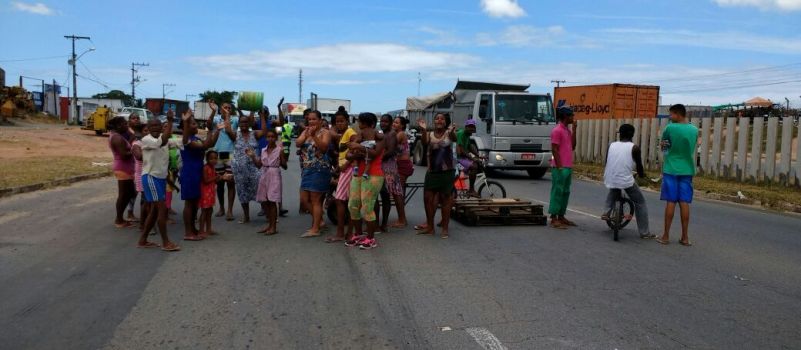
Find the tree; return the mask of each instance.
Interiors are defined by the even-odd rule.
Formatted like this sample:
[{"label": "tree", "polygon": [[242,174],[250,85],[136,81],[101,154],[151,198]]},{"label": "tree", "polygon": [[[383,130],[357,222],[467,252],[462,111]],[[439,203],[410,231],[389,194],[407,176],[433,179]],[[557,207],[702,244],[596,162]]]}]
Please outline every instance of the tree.
[{"label": "tree", "polygon": [[129,106],[134,106],[135,102],[131,96],[120,90],[112,90],[107,93],[101,93],[93,95],[92,98],[105,99],[118,99],[123,101],[124,105]]},{"label": "tree", "polygon": [[213,99],[217,104],[226,103],[233,103],[234,99],[239,93],[232,91],[223,91],[219,92],[215,90],[210,90],[212,91],[207,90],[207,91],[200,93],[199,96],[202,102],[208,102]]}]

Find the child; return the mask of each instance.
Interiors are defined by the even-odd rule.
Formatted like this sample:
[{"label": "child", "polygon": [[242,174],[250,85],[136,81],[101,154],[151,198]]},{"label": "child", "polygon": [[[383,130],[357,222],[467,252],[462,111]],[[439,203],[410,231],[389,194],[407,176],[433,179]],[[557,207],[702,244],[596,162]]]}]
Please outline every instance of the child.
[{"label": "child", "polygon": [[260,157],[251,149],[247,149],[246,153],[257,167],[261,169],[256,197],[256,201],[260,202],[265,213],[268,219],[268,225],[257,233],[268,235],[272,235],[277,233],[277,217],[278,215],[277,206],[281,201],[282,185],[281,172],[279,168],[287,169],[287,160],[283,151],[283,147],[277,142],[278,138],[277,132],[273,129],[267,129],[265,136],[267,143],[266,148],[262,150]]},{"label": "child", "polygon": [[211,226],[211,219],[216,197],[217,182],[227,175],[220,176],[215,169],[218,162],[218,152],[211,150],[205,154],[206,162],[203,168],[203,176],[201,186],[201,197],[199,203],[199,208],[201,209],[199,235],[203,240],[210,235],[216,235]]},{"label": "child", "polygon": [[[632,174],[635,169],[640,178],[645,178],[645,174],[641,159],[641,149],[632,141],[636,128],[630,124],[622,124],[619,129],[620,141],[613,142],[608,148],[604,178],[604,184],[609,190],[605,204],[605,211],[602,216],[602,220],[608,220],[616,195],[623,189],[634,203],[637,225],[641,239],[652,239],[657,237],[649,232],[648,215],[646,202]],[[626,219],[631,220],[630,215],[626,213]]]},{"label": "child", "polygon": [[[558,124],[552,131],[550,136],[552,148],[551,172],[552,184],[550,196],[549,211],[551,219],[551,226],[558,229],[566,229],[570,226],[576,226],[576,224],[565,218],[569,198],[572,179],[573,152],[576,142],[576,125],[574,122],[574,113],[570,107],[559,107],[556,114]],[[572,125],[572,131],[568,126]]]},{"label": "child", "polygon": [[[172,199],[174,191],[181,192],[177,184],[178,174],[181,162],[178,147],[171,146],[169,152],[169,169],[167,181],[167,196],[166,203],[168,210],[168,223],[173,225],[176,221],[169,217],[171,215],[178,215],[172,208]],[[172,138],[176,144],[180,144],[181,140],[181,136],[173,134]]]},{"label": "child", "polygon": [[666,201],[663,235],[656,241],[662,244],[669,244],[669,233],[677,202],[679,204],[681,216],[682,234],[679,243],[685,246],[691,246],[688,236],[689,213],[689,205],[692,201],[693,193],[692,179],[695,173],[695,158],[698,135],[698,129],[693,125],[688,123],[686,116],[686,109],[684,105],[678,104],[669,107],[671,122],[663,131],[661,144],[662,150],[666,152],[663,165],[663,176],[660,199]]},{"label": "child", "polygon": [[162,123],[157,119],[148,121],[149,133],[141,139],[143,165],[142,180],[145,198],[149,205],[148,215],[138,243],[138,247],[145,248],[157,247],[160,245],[147,241],[147,236],[157,222],[162,240],[161,249],[165,251],[176,251],[181,249],[176,244],[170,241],[166,229],[167,216],[166,199],[166,179],[169,167],[169,146],[173,122],[174,112],[170,109],[167,114],[167,123],[162,133]]},{"label": "child", "polygon": [[[131,151],[134,157],[135,162],[134,181],[135,187],[137,194],[140,199],[140,215],[143,219],[139,221],[139,227],[140,231],[144,229],[145,219],[147,216],[147,210],[148,206],[144,199],[142,181],[141,182],[142,172],[142,155],[141,140],[142,134],[150,133],[146,124],[136,124],[134,127],[135,135],[138,135],[132,144]],[[129,219],[133,214],[133,207],[136,198],[133,198],[129,207]]]}]

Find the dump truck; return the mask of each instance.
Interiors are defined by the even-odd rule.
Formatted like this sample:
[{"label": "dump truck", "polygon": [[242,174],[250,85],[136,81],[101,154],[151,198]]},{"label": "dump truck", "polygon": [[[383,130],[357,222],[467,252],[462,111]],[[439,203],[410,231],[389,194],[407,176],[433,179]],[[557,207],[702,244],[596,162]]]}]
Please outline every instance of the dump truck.
[{"label": "dump truck", "polygon": [[105,106],[99,107],[86,119],[85,126],[81,129],[93,131],[99,136],[108,131],[108,127],[107,124],[109,120],[115,116],[111,109]]},{"label": "dump truck", "polygon": [[[550,94],[531,93],[527,91],[530,85],[467,81],[458,81],[453,92],[446,92],[424,97],[407,97],[407,112],[411,125],[416,125],[416,120],[422,118],[431,126],[435,114],[442,112],[450,114],[453,123],[461,128],[468,119],[476,120],[477,131],[471,138],[471,145],[479,156],[486,159],[487,170],[524,170],[532,178],[538,179],[545,175],[549,167],[551,156],[550,132],[555,126],[554,110]],[[419,165],[424,165],[426,150],[420,141],[412,147],[414,161]]]},{"label": "dump truck", "polygon": [[607,84],[603,85],[595,85],[560,87],[554,88],[554,99],[558,107],[569,106],[574,110],[576,120],[589,119],[618,119],[641,118],[656,118],[659,102],[659,86],[624,84]]}]

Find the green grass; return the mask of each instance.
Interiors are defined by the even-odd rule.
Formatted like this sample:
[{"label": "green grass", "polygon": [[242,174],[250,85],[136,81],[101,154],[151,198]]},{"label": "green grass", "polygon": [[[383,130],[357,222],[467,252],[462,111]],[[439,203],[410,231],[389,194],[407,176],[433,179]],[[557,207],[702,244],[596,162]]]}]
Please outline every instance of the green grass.
[{"label": "green grass", "polygon": [[[695,176],[693,183],[695,190],[705,193],[711,193],[728,196],[736,196],[739,190],[749,199],[761,201],[762,206],[772,209],[783,209],[782,203],[791,203],[797,205],[801,205],[801,190],[797,187],[788,187],[773,183],[771,184],[760,184],[744,183],[732,180],[717,178],[710,176]],[[582,175],[594,180],[602,181],[604,168],[602,165],[581,163],[583,164],[575,164],[573,168],[576,174]],[[642,181],[638,179],[638,185],[659,191],[661,184],[652,182],[648,180]],[[648,178],[658,178],[661,173],[652,171],[645,171]]]},{"label": "green grass", "polygon": [[109,159],[94,159],[79,157],[33,157],[29,158],[0,159],[0,188],[8,188],[29,185],[82,175],[98,173],[105,171],[109,171],[109,167],[93,166],[91,162],[109,162]]}]

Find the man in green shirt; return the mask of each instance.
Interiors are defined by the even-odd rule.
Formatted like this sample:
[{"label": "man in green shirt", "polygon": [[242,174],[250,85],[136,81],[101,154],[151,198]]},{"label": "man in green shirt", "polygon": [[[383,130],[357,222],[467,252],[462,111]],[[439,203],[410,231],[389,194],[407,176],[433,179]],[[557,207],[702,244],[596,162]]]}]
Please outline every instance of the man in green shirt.
[{"label": "man in green shirt", "polygon": [[475,197],[479,196],[475,190],[475,185],[478,169],[478,165],[475,161],[478,156],[470,152],[470,147],[471,135],[476,132],[476,121],[473,119],[468,119],[465,123],[464,127],[456,132],[457,156],[457,160],[469,177],[469,190],[468,195]]},{"label": "man in green shirt", "polygon": [[674,215],[677,202],[680,208],[682,229],[682,235],[679,243],[685,246],[691,246],[688,236],[688,228],[690,212],[689,205],[692,201],[693,195],[692,179],[695,174],[695,159],[698,136],[698,129],[693,125],[688,123],[686,116],[686,109],[684,105],[678,104],[669,107],[671,122],[662,133],[661,147],[664,153],[663,176],[660,199],[666,201],[663,235],[656,240],[662,244],[669,244],[669,233]]}]

